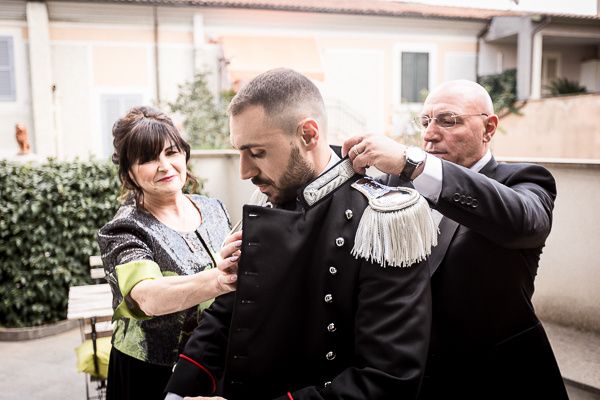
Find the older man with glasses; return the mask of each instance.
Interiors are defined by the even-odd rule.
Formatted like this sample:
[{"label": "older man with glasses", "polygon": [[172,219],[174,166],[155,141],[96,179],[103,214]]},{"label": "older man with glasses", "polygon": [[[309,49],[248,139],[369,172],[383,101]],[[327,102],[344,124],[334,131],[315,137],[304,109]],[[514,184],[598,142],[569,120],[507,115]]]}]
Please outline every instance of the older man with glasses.
[{"label": "older man with glasses", "polygon": [[421,399],[568,399],[552,349],[531,302],[540,254],[551,229],[552,213],[556,191],[555,181],[547,170],[534,164],[508,164],[496,162],[490,151],[490,143],[498,125],[491,98],[484,88],[471,81],[460,80],[444,83],[429,94],[415,122],[422,131],[424,151],[416,147],[407,147],[383,136],[352,137],[344,143],[343,152],[351,158],[355,170],[362,172],[371,165],[387,174],[379,180],[390,186],[397,186],[409,179],[435,210],[439,227],[438,245],[430,256],[433,306],[432,337]]}]

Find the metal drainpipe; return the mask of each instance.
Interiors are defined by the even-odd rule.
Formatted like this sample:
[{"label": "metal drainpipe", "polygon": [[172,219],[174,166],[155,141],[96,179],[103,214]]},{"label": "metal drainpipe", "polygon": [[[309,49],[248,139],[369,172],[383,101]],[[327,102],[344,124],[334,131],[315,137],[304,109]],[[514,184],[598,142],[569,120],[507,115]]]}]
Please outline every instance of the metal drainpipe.
[{"label": "metal drainpipe", "polygon": [[159,58],[159,54],[158,31],[158,7],[154,5],[153,9],[154,25],[154,45],[155,51],[154,55],[155,67],[155,73],[156,95],[156,103],[159,108],[161,102],[160,89],[160,77]]},{"label": "metal drainpipe", "polygon": [[489,21],[488,21],[485,27],[479,32],[477,36],[476,49],[476,80],[478,80],[479,76],[479,70],[480,44],[480,40],[482,40],[483,36],[488,33],[491,24],[491,20]]},{"label": "metal drainpipe", "polygon": [[[530,68],[533,69],[533,51],[534,51],[533,47],[534,36],[548,25],[550,24],[551,20],[551,16],[544,16],[541,22],[532,31],[531,35],[531,39],[532,45],[530,50],[531,52],[530,58],[531,62]],[[533,70],[530,73],[530,79],[529,83],[530,85],[529,90],[529,94],[528,98],[531,98],[532,92]],[[542,45],[542,55],[543,53],[543,43]],[[540,86],[541,84],[541,76],[540,78]],[[540,92],[541,94],[541,89]]]}]

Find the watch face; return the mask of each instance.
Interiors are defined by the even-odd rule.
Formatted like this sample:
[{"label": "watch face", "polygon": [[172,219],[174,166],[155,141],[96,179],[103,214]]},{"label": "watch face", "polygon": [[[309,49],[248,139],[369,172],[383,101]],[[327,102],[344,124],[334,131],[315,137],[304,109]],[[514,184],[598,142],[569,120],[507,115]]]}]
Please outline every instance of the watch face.
[{"label": "watch face", "polygon": [[418,164],[419,164],[425,161],[426,156],[425,152],[421,149],[413,146],[414,147],[408,147],[406,151],[406,157],[412,161],[413,163]]}]

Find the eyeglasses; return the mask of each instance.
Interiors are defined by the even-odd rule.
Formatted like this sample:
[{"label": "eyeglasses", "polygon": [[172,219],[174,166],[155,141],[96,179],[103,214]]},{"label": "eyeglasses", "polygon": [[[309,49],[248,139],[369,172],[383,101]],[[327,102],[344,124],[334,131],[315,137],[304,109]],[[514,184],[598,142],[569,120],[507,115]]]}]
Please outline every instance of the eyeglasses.
[{"label": "eyeglasses", "polygon": [[488,117],[488,114],[483,113],[475,114],[456,114],[449,112],[439,113],[434,117],[430,117],[426,115],[418,116],[414,118],[414,123],[418,129],[426,129],[432,121],[435,121],[438,126],[445,128],[450,128],[454,127],[461,118],[469,117],[474,116],[481,116]]}]

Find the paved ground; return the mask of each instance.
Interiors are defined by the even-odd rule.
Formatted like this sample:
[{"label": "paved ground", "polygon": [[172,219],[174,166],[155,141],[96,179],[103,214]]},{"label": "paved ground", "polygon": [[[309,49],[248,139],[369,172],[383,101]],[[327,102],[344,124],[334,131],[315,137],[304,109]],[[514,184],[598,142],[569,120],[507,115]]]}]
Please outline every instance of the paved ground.
[{"label": "paved ground", "polygon": [[[78,400],[85,399],[85,390],[84,375],[76,372],[74,348],[80,343],[79,329],[75,329],[65,333],[42,339],[18,342],[0,342],[0,400],[28,399],[61,400]],[[567,378],[600,388],[600,336],[579,332],[567,328],[545,323],[546,327],[563,373]],[[571,400],[600,400],[600,391],[589,392],[570,385],[568,388]]]},{"label": "paved ground", "polygon": [[79,329],[74,329],[65,333],[45,338],[35,340],[14,342],[0,342],[0,399],[12,400],[21,399],[75,400],[85,399],[85,386],[84,375],[76,372],[74,348],[81,343]]},{"label": "paved ground", "polygon": [[[545,328],[551,342],[563,376],[568,381],[574,382],[574,385],[568,386],[571,399],[586,400],[595,400],[600,399],[600,335],[587,332],[583,332],[557,325],[548,323],[544,323]],[[576,387],[577,386],[592,388],[586,393]]]}]

